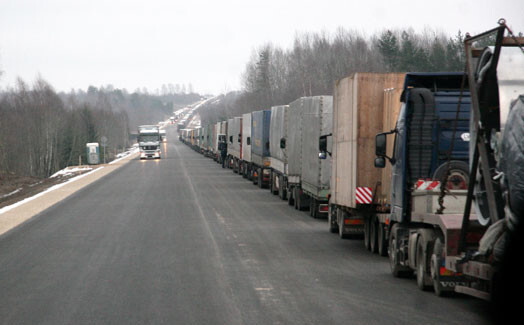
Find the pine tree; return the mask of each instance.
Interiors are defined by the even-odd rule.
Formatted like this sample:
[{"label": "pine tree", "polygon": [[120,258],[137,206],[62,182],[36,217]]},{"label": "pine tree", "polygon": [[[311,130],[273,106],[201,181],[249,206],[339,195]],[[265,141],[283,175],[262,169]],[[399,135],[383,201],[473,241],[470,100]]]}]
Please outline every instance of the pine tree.
[{"label": "pine tree", "polygon": [[399,71],[399,56],[400,52],[397,38],[391,30],[386,30],[388,31],[383,32],[378,41],[378,47],[384,59],[386,64],[389,71]]}]

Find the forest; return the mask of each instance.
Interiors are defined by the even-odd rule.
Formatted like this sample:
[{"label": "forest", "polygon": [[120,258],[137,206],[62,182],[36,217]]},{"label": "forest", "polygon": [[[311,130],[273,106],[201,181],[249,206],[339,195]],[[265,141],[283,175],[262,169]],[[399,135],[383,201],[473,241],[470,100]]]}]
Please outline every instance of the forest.
[{"label": "forest", "polygon": [[212,123],[255,110],[268,109],[272,106],[287,104],[302,96],[331,95],[334,84],[337,80],[356,72],[406,72],[463,71],[465,64],[463,45],[464,35],[459,31],[454,37],[429,29],[417,33],[412,29],[386,30],[370,36],[365,36],[357,31],[340,28],[333,34],[323,32],[297,34],[290,48],[282,48],[269,43],[259,46],[253,53],[242,74],[242,90],[222,95],[222,100],[208,104],[199,110],[203,124]]},{"label": "forest", "polygon": [[129,93],[124,89],[116,89],[111,86],[97,88],[91,85],[86,91],[78,90],[68,93],[58,92],[47,82],[39,76],[31,86],[22,80],[18,80],[16,87],[0,90],[0,180],[7,175],[46,177],[67,166],[86,163],[86,142],[100,142],[102,136],[107,137],[106,160],[109,161],[130,146],[130,134],[135,133],[139,124],[155,124],[169,117],[175,109],[197,101],[201,96],[195,93],[171,92],[166,90],[162,95],[150,94],[145,89]]}]

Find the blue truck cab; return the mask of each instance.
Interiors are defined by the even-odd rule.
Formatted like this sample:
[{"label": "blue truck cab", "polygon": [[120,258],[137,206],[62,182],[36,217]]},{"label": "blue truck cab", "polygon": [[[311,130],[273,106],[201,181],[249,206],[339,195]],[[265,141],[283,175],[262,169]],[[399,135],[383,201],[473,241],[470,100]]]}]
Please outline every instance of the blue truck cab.
[{"label": "blue truck cab", "polygon": [[[382,167],[385,163],[384,158],[388,158],[392,164],[391,221],[401,223],[410,222],[411,200],[410,194],[413,190],[417,180],[442,180],[447,167],[448,154],[451,153],[450,175],[447,185],[457,189],[466,189],[468,174],[470,98],[467,85],[462,86],[464,74],[460,73],[406,73],[403,92],[400,99],[402,103],[395,130],[377,135],[377,145],[378,167]],[[385,153],[386,134],[391,134],[395,136],[392,157],[387,157]]]}]

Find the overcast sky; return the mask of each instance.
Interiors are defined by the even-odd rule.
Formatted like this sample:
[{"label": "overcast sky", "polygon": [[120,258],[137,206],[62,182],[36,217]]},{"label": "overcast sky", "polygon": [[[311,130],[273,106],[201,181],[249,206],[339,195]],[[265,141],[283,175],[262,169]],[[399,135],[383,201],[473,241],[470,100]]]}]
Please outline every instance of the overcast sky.
[{"label": "overcast sky", "polygon": [[18,76],[30,82],[39,74],[58,90],[85,89],[90,85],[97,86],[111,84],[118,88],[126,88],[131,91],[143,86],[153,91],[163,84],[192,84],[197,92],[217,93],[240,88],[240,75],[253,50],[267,41],[288,48],[297,32],[320,31],[334,32],[339,27],[358,30],[368,35],[386,28],[398,28],[413,27],[417,32],[429,27],[453,35],[458,31],[476,33],[495,27],[498,19],[503,16],[515,32],[524,31],[524,0],[431,0],[370,0],[364,1],[336,0],[265,0],[261,1],[241,0],[136,1],[128,0],[110,1],[46,0],[0,0],[0,69],[4,72],[0,80],[0,88],[12,85]]}]

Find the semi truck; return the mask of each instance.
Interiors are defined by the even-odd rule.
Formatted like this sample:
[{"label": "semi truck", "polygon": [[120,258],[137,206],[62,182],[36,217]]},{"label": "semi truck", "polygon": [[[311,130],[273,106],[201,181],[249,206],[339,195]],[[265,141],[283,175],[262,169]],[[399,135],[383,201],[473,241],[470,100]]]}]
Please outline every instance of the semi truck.
[{"label": "semi truck", "polygon": [[268,187],[270,176],[270,158],[269,135],[269,131],[271,114],[271,110],[262,110],[258,111],[252,112],[251,155],[251,166],[250,166],[253,183],[262,188]]},{"label": "semi truck", "polygon": [[288,113],[289,105],[282,105],[280,106],[275,106],[271,108],[270,129],[269,135],[270,143],[270,163],[271,169],[269,189],[271,193],[278,195],[283,200],[287,199],[287,190],[285,186],[287,179],[287,157],[286,146],[288,130],[288,122],[289,124]]},{"label": "semi truck", "polygon": [[[459,149],[461,156],[469,156],[469,164],[466,169],[467,187],[459,197],[456,190],[449,190],[457,185],[453,159],[456,145],[461,147],[460,136],[449,136],[448,160],[443,164],[448,172],[443,175],[433,175],[432,182],[437,181],[448,190],[421,194],[413,176],[413,148],[408,145],[414,136],[409,124],[417,117],[417,111],[403,120],[399,117],[395,139],[394,151],[389,159],[385,150],[387,134],[379,134],[376,139],[377,165],[381,168],[387,159],[393,162],[393,189],[398,189],[398,198],[392,198],[393,207],[388,227],[390,263],[393,275],[400,276],[416,273],[417,283],[421,289],[432,288],[437,295],[444,295],[454,291],[484,299],[501,298],[493,295],[502,282],[509,286],[521,283],[516,260],[505,258],[506,245],[515,239],[515,231],[522,220],[523,210],[524,151],[521,145],[524,132],[524,70],[524,38],[515,38],[502,19],[497,28],[465,40],[467,67],[467,76],[460,87],[459,103],[451,131],[455,135],[461,134],[464,124],[459,113],[471,109],[467,147]],[[495,36],[495,46],[481,49],[473,49],[473,43],[490,36]],[[499,275],[504,262],[510,265],[506,275]],[[515,298],[503,297],[508,304]],[[506,31],[511,37],[503,37]]]},{"label": "semi truck", "polygon": [[251,113],[247,113],[242,115],[242,122],[243,120],[242,127],[242,157],[240,171],[241,175],[245,178],[249,178],[250,180],[251,174],[251,162],[252,164],[251,155],[251,144],[252,124],[252,120]]},{"label": "semi truck", "polygon": [[[439,296],[453,290],[454,286],[463,281],[462,275],[454,272],[441,271],[435,263],[431,271],[432,251],[442,255],[442,248],[447,238],[451,238],[460,232],[459,215],[462,209],[469,181],[468,160],[469,145],[470,93],[464,90],[466,77],[463,73],[436,73],[432,74],[407,74],[403,92],[401,98],[402,104],[395,129],[388,132],[379,133],[376,137],[376,167],[384,167],[386,158],[392,162],[390,200],[390,210],[388,214],[381,214],[372,227],[377,227],[383,238],[370,236],[371,244],[385,245],[387,239],[391,270],[394,276],[401,277],[416,273],[418,286],[423,290],[434,284],[429,272],[433,272],[435,279],[435,291]],[[395,135],[392,153],[387,152],[387,135]],[[439,206],[445,206],[448,214],[438,214]],[[448,191],[450,195],[442,196],[443,191]]]},{"label": "semi truck", "polygon": [[140,155],[140,159],[145,159],[149,158],[160,159],[161,157],[161,151],[160,144],[161,140],[159,127],[155,125],[143,125],[138,127],[138,140]]}]

